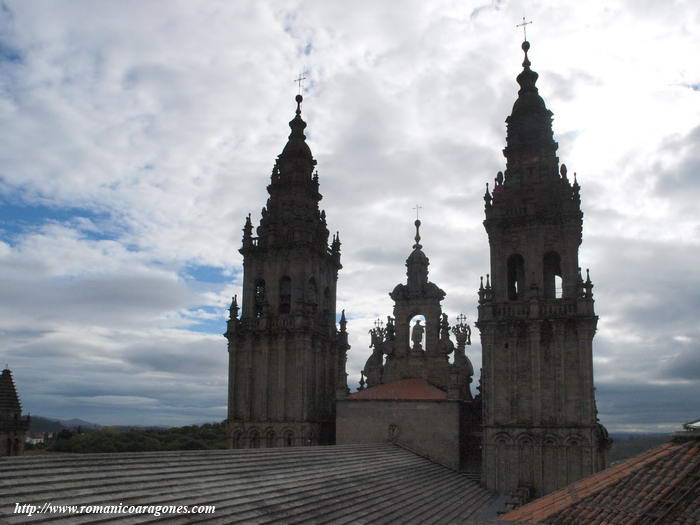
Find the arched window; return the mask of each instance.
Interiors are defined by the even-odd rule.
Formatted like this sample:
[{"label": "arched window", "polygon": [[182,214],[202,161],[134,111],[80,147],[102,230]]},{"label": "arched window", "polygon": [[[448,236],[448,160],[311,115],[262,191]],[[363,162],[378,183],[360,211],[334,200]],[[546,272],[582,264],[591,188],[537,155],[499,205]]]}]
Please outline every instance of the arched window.
[{"label": "arched window", "polygon": [[[553,492],[559,484],[561,479],[566,477],[562,475],[558,468],[558,464],[560,460],[558,456],[558,443],[556,437],[549,436],[544,439],[542,452],[543,480],[546,493]],[[563,482],[567,481],[564,478]]]},{"label": "arched window", "polygon": [[508,258],[507,265],[508,295],[508,299],[513,300],[524,298],[524,288],[525,264],[522,255],[518,254],[513,254]]},{"label": "arched window", "polygon": [[287,447],[292,447],[294,443],[294,436],[292,431],[286,431],[284,434],[284,445]]},{"label": "arched window", "polygon": [[534,457],[533,444],[533,440],[528,436],[521,436],[518,440],[518,463],[520,467],[518,478],[520,484],[528,486],[532,486],[533,482],[532,478]]},{"label": "arched window", "polygon": [[265,280],[263,279],[258,279],[255,281],[255,285],[254,294],[255,294],[254,309],[255,317],[259,318],[263,316],[266,289]]},{"label": "arched window", "polygon": [[286,314],[290,313],[291,309],[291,277],[285,276],[280,279],[279,288],[279,314]]},{"label": "arched window", "polygon": [[567,439],[565,445],[567,468],[567,483],[572,483],[581,479],[584,475],[584,470],[583,466],[585,442],[576,436],[572,436]]},{"label": "arched window", "polygon": [[266,446],[267,448],[271,448],[275,447],[275,437],[276,439],[275,432],[272,430],[268,430],[266,434]]},{"label": "arched window", "polygon": [[561,263],[560,257],[558,253],[552,251],[544,255],[543,260],[543,276],[544,296],[547,298],[561,298],[562,294]]},{"label": "arched window", "polygon": [[307,287],[307,301],[316,305],[318,304],[318,292],[316,283],[315,278],[311,277],[308,282]]},{"label": "arched window", "polygon": [[254,429],[249,432],[249,448],[260,448],[260,435],[258,431]]},{"label": "arched window", "polygon": [[235,432],[232,437],[232,448],[236,449],[241,448],[241,433],[239,432]]}]

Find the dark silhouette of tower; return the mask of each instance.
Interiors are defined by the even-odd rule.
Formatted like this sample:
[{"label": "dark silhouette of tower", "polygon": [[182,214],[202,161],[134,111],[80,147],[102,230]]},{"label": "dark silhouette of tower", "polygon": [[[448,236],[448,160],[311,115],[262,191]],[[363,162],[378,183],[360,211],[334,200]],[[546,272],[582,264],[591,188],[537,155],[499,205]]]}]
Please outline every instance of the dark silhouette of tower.
[{"label": "dark silhouette of tower", "polygon": [[0,375],[0,456],[6,456],[21,455],[24,450],[24,443],[26,431],[28,430],[30,420],[29,416],[22,416],[22,411],[20,401],[14,383],[11,372],[9,368],[5,368]]},{"label": "dark silhouette of tower", "polygon": [[301,117],[302,96],[298,94],[296,114],[289,124],[291,129],[288,142],[275,162],[268,190],[269,196],[254,237],[250,215],[246,218],[241,251],[244,261],[242,312],[240,319],[237,298],[233,299],[226,334],[229,353],[229,404],[228,425],[230,445],[235,448],[328,444],[334,442],[336,389],[342,396],[346,393],[345,358],[348,347],[343,316],[340,331],[336,330],[336,286],[340,264],[340,240],[336,233],[329,247],[325,211],[319,211],[320,194],[316,162],[303,135],[306,124]]},{"label": "dark silhouette of tower", "polygon": [[485,190],[485,224],[490,246],[490,273],[479,289],[478,323],[483,349],[482,393],[483,397],[483,449],[482,480],[487,488],[503,493],[518,492],[520,499],[540,496],[604,468],[609,441],[604,427],[597,422],[593,380],[592,343],[597,324],[590,278],[583,280],[578,261],[578,250],[582,240],[582,217],[578,182],[570,182],[565,164],[559,167],[552,127],[552,117],[535,85],[539,74],[531,70],[527,53],[531,45],[526,40],[521,47],[525,53],[522,71],[517,78],[520,89],[511,114],[507,119],[506,170],[496,176],[493,191]]}]

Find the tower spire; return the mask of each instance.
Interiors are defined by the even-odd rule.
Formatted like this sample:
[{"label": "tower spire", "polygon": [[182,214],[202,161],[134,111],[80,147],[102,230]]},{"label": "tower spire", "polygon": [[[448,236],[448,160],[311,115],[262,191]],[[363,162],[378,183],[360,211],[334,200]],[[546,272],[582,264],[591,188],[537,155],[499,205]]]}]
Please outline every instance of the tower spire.
[{"label": "tower spire", "polygon": [[524,53],[522,68],[516,79],[520,88],[510,116],[506,120],[507,126],[506,147],[503,151],[507,161],[504,183],[532,181],[542,176],[552,179],[558,176],[558,160],[556,156],[558,145],[554,140],[552,126],[552,114],[539,94],[536,85],[539,75],[531,69],[531,63],[528,53],[532,47],[526,39],[521,46]]},{"label": "tower spire", "polygon": [[[337,233],[329,247],[328,217],[318,205],[322,198],[314,160],[304,133],[307,124],[302,118],[303,95],[295,95],[295,108],[288,140],[275,162],[267,189],[269,196],[262,210],[259,226],[254,229],[250,215],[245,221],[242,253],[244,262],[241,298],[233,297],[226,333],[229,352],[229,411],[228,418],[229,446],[260,446],[260,435],[248,433],[251,428],[269,429],[278,438],[271,438],[268,446],[290,443],[323,444],[334,440],[334,404],[330,400],[346,391],[345,359],[348,346],[346,333],[340,338],[336,329],[336,295],[338,272],[342,266],[340,262],[340,241]],[[280,348],[275,342],[279,328],[291,324],[296,328],[285,336],[285,344]],[[261,361],[251,356],[275,354],[275,359]],[[294,363],[304,363],[305,373],[300,375]],[[268,399],[267,403],[259,404],[257,399]],[[336,385],[329,381],[329,377],[336,377]],[[257,381],[260,374],[267,380]]]},{"label": "tower spire", "polygon": [[279,157],[279,160],[285,160],[294,157],[300,157],[309,162],[308,168],[310,171],[316,163],[313,157],[309,147],[306,141],[306,137],[304,131],[307,126],[306,122],[301,118],[301,104],[303,100],[303,95],[297,94],[295,100],[297,105],[294,118],[288,123],[291,130],[288,141]]},{"label": "tower spire", "polygon": [[408,287],[412,289],[419,289],[428,282],[428,273],[429,259],[422,250],[420,231],[421,221],[417,218],[414,222],[416,230],[414,239],[415,243],[412,247],[413,249],[406,261],[408,281]]},{"label": "tower spire", "polygon": [[416,233],[414,238],[415,242],[416,243],[412,246],[414,250],[418,250],[422,249],[422,245],[420,244],[420,240],[421,238],[419,229],[421,225],[421,221],[417,218],[414,223],[414,224],[416,228]]},{"label": "tower spire", "polygon": [[521,95],[526,92],[532,92],[537,93],[538,91],[535,85],[539,75],[530,69],[531,63],[528,56],[528,52],[530,48],[530,44],[528,41],[524,41],[521,46],[524,53],[524,59],[522,64],[523,70],[516,79],[520,87],[518,94]]}]

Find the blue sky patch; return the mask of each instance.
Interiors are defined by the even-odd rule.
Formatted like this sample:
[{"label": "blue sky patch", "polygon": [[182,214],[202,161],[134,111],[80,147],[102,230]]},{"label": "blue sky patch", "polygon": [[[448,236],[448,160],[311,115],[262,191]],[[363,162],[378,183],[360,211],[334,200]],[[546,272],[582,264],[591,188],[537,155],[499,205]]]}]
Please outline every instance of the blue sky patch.
[{"label": "blue sky patch", "polygon": [[21,63],[22,61],[22,57],[19,51],[5,42],[0,39],[0,62]]},{"label": "blue sky patch", "polygon": [[[48,222],[73,223],[72,226],[80,230],[88,239],[97,240],[116,239],[116,232],[111,232],[103,226],[109,215],[105,213],[99,213],[85,209],[68,207],[64,208],[40,205],[18,204],[9,202],[7,198],[0,198],[0,231],[4,237],[13,236],[24,232],[29,229],[38,227]],[[78,219],[87,219],[98,226],[94,228],[81,228],[79,223],[75,224]]]},{"label": "blue sky patch", "polygon": [[[191,331],[204,333],[217,334],[223,334],[226,330],[227,313],[222,315],[222,309],[219,307],[215,307],[206,305],[202,305],[192,308],[188,311],[192,312],[193,318],[191,318],[192,324],[187,326],[186,329]],[[208,314],[212,314],[212,318],[197,318],[198,313],[202,312]]]},{"label": "blue sky patch", "polygon": [[235,275],[239,272],[234,271],[234,275],[230,275],[230,271],[224,268],[205,265],[188,265],[185,270],[185,277],[196,281],[210,283],[228,283],[235,280]]}]

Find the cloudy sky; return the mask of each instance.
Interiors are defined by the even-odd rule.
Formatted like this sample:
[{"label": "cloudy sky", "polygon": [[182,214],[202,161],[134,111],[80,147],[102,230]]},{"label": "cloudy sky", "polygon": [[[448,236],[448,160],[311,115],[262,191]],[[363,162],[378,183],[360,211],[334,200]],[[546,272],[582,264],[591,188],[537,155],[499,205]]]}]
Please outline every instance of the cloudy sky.
[{"label": "cloudy sky", "polygon": [[[295,75],[307,69],[303,109],[309,143],[316,156],[330,229],[340,231],[344,266],[339,279],[339,304],[351,317],[350,373],[355,382],[369,352],[367,331],[373,319],[391,313],[390,289],[405,279],[404,261],[412,245],[414,204],[422,204],[423,246],[431,261],[431,279],[448,293],[443,305],[451,317],[463,311],[474,322],[479,276],[488,272],[488,244],[482,224],[484,187],[504,165],[505,120],[516,97],[523,32],[514,26],[527,15],[533,67],[540,75],[538,86],[553,115],[560,160],[579,175],[585,216],[581,266],[590,267],[600,322],[593,348],[600,419],[612,430],[668,430],[700,415],[700,214],[700,4],[694,1],[368,1],[57,1],[19,0],[0,3],[0,360],[12,367],[25,409],[36,415],[64,418],[78,417],[104,424],[190,424],[224,419],[226,412],[226,308],[242,282],[240,239],[246,213],[258,220],[273,162],[285,143],[294,109]],[[478,371],[481,359],[478,335],[469,353]]]}]

